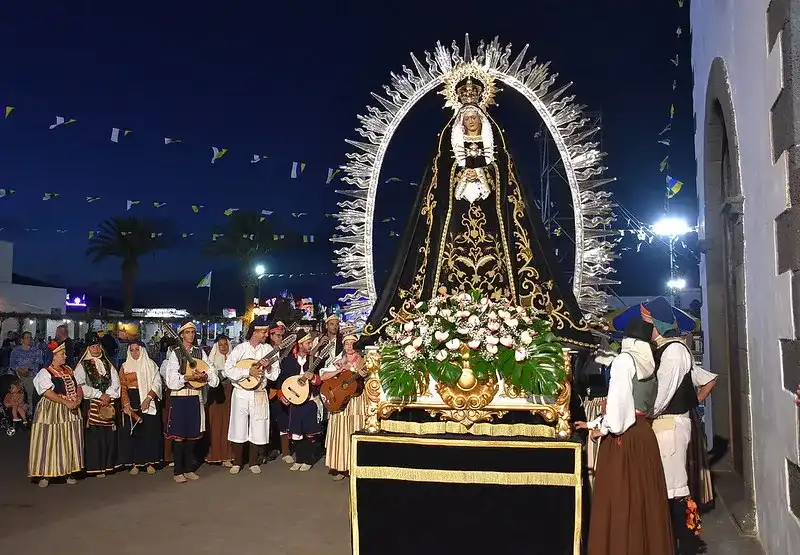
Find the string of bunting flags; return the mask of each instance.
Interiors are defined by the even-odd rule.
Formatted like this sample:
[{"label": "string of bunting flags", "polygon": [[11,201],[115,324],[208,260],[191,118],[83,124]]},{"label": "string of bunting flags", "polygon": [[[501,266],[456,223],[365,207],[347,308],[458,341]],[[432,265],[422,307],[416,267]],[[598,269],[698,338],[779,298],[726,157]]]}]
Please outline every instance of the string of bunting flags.
[{"label": "string of bunting flags", "polygon": [[[669,107],[669,120],[666,125],[660,132],[658,136],[658,142],[665,147],[666,153],[659,165],[659,170],[665,177],[665,207],[668,207],[669,200],[679,193],[683,186],[683,182],[671,175],[670,157],[673,140],[673,126],[675,114],[675,102],[674,98]],[[674,57],[669,60],[673,71],[672,88],[673,97],[677,95],[680,63],[680,47],[684,31],[682,26],[678,25],[675,31],[676,50]],[[684,0],[677,0],[678,9],[684,8]]]}]

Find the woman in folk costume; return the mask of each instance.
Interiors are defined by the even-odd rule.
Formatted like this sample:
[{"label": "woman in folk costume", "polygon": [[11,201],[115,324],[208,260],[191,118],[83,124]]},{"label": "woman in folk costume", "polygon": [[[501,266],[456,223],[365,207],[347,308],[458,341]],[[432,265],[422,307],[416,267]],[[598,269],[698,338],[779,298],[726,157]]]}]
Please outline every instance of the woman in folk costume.
[{"label": "woman in folk costume", "polygon": [[605,415],[589,423],[577,422],[576,427],[590,429],[590,441],[600,441],[592,502],[587,555],[671,555],[675,554],[666,488],[657,440],[647,418],[657,395],[656,367],[650,342],[653,326],[637,318],[630,321],[626,328],[620,354],[611,364],[611,375]]},{"label": "woman in folk costume", "polygon": [[209,444],[209,450],[206,456],[206,462],[217,464],[227,467],[231,467],[234,456],[232,446],[228,438],[231,414],[231,399],[233,386],[228,378],[222,374],[227,360],[231,352],[231,346],[229,338],[224,335],[219,335],[216,339],[213,347],[209,355],[209,360],[220,373],[221,384],[217,387],[208,389],[206,403],[208,415],[207,433]]},{"label": "woman in folk costume", "polygon": [[195,388],[188,381],[205,383],[212,388],[219,386],[219,374],[202,349],[195,344],[196,328],[194,322],[187,322],[177,330],[183,347],[194,360],[202,360],[208,367],[208,374],[190,367],[179,346],[172,347],[168,353],[166,369],[166,384],[170,391],[171,403],[165,436],[172,440],[174,467],[174,479],[177,484],[199,479],[195,471],[195,452],[197,441],[202,438],[205,428],[205,409],[202,399],[202,388]]},{"label": "woman in folk costume", "polygon": [[[326,442],[326,465],[330,470],[334,480],[339,481],[344,479],[349,472],[350,464],[350,438],[353,433],[364,428],[365,416],[365,399],[363,394],[351,399],[342,411],[330,415],[327,431]],[[356,335],[348,335],[343,338],[343,353],[333,364],[324,368],[320,372],[320,376],[323,381],[333,378],[346,370],[356,372],[363,377],[367,374],[362,362],[362,357],[355,349],[355,345],[358,340]]]},{"label": "woman in folk costume", "polygon": [[40,400],[36,408],[30,437],[28,476],[34,480],[38,480],[39,487],[47,487],[51,479],[66,478],[67,484],[76,484],[74,475],[82,470],[84,465],[84,453],[82,419],[79,409],[84,393],[75,380],[72,369],[66,365],[66,349],[63,343],[53,348],[53,360],[49,367],[40,369],[34,378],[34,385]]},{"label": "woman in folk costume", "polygon": [[85,442],[85,464],[87,474],[103,478],[118,467],[118,443],[117,430],[119,410],[120,384],[118,372],[106,355],[99,336],[92,334],[87,341],[87,348],[76,366],[74,373],[76,381],[82,388],[84,399],[82,407],[86,421]]},{"label": "woman in folk costume", "polygon": [[[280,401],[287,409],[286,414],[282,411],[278,413],[277,418],[281,434],[290,436],[295,442],[295,456],[284,457],[284,461],[293,463],[290,470],[304,472],[310,470],[315,462],[316,442],[322,432],[318,402],[318,388],[321,382],[319,375],[313,374],[309,380],[311,388],[309,399],[299,405],[291,405],[279,390],[277,395]],[[280,373],[277,380],[277,386],[281,387],[287,378],[300,375],[312,370],[313,360],[309,358],[314,340],[314,333],[299,331],[294,354],[282,360]]]},{"label": "woman in folk costume", "polygon": [[[230,425],[227,438],[233,444],[234,454],[234,464],[229,473],[238,474],[246,462],[251,472],[258,475],[261,471],[258,461],[259,451],[263,449],[269,441],[270,415],[267,385],[270,380],[275,380],[280,375],[280,366],[277,359],[272,362],[270,366],[263,368],[254,364],[243,368],[237,367],[237,363],[247,359],[258,361],[273,352],[274,348],[264,344],[270,325],[264,316],[252,320],[245,336],[245,341],[235,347],[226,362],[224,373],[233,383],[233,393],[231,402]],[[258,384],[252,391],[242,387],[239,382],[248,377],[258,378]],[[245,462],[245,447],[248,451],[248,458]]]},{"label": "woman in folk costume", "polygon": [[132,467],[130,473],[135,476],[144,467],[149,475],[155,473],[155,467],[163,462],[163,444],[162,423],[158,408],[159,402],[162,395],[162,380],[156,365],[149,356],[145,345],[141,341],[129,344],[126,359],[121,366],[119,374],[120,380],[122,407],[122,424],[119,437],[120,465]]},{"label": "woman in folk costume", "polygon": [[659,297],[641,306],[642,319],[654,325],[654,338],[657,348],[655,356],[657,367],[658,393],[652,414],[655,418],[653,425],[660,449],[675,537],[676,552],[686,555],[703,552],[706,544],[699,538],[700,522],[697,505],[690,495],[687,461],[688,449],[692,435],[691,413],[698,407],[698,398],[693,379],[693,355],[682,339],[672,307],[664,297]]}]

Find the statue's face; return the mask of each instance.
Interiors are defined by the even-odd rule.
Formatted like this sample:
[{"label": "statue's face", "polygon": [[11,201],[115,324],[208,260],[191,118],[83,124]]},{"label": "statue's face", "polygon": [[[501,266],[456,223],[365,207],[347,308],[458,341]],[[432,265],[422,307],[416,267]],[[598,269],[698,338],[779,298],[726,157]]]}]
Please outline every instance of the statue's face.
[{"label": "statue's face", "polygon": [[467,112],[463,117],[463,124],[466,131],[470,134],[478,134],[481,132],[482,124],[481,118],[477,112]]}]

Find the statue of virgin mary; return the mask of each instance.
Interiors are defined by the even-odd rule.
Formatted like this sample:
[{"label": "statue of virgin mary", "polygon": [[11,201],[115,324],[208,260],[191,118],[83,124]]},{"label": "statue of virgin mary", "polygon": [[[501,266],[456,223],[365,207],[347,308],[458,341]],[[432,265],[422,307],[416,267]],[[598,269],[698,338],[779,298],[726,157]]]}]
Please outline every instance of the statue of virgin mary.
[{"label": "statue of virgin mary", "polygon": [[583,318],[571,289],[566,283],[556,261],[544,227],[519,181],[501,129],[487,113],[497,91],[493,78],[479,65],[470,62],[453,70],[442,91],[454,113],[438,137],[436,153],[422,182],[393,267],[368,320],[364,334],[377,336],[387,323],[404,319],[418,302],[440,295],[478,290],[495,300],[507,299],[515,304],[539,308],[551,322],[553,331],[560,340],[578,347],[589,347],[596,342]]}]

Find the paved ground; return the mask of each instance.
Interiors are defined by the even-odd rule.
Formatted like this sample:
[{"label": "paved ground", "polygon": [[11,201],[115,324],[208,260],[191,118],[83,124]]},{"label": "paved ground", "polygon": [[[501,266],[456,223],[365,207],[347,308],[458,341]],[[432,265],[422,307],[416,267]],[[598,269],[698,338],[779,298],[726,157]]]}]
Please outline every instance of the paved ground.
[{"label": "paved ground", "polygon": [[[74,486],[52,485],[45,489],[36,488],[26,480],[27,439],[23,433],[12,438],[0,437],[0,544],[3,552],[43,554],[55,549],[64,554],[112,553],[116,555],[141,555],[155,548],[157,553],[175,553],[195,555],[229,553],[266,555],[292,553],[298,555],[317,553],[328,555],[348,555],[350,550],[347,482],[332,482],[321,464],[306,474],[289,472],[283,462],[269,463],[258,477],[245,472],[237,476],[228,475],[227,469],[205,466],[200,471],[201,481],[179,485],[172,482],[170,472],[164,471],[153,476],[120,474],[103,479],[86,479]],[[723,508],[719,508],[704,519],[710,555],[762,555],[756,542],[739,538],[735,527]]]}]

